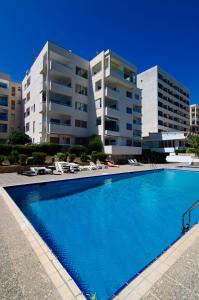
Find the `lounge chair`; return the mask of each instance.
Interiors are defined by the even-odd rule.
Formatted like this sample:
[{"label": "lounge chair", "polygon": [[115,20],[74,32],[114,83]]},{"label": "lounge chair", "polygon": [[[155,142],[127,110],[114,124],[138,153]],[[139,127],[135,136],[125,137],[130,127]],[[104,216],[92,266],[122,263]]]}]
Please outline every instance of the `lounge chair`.
[{"label": "lounge chair", "polygon": [[95,163],[91,162],[90,161],[90,165],[88,167],[89,170],[97,170],[97,167]]},{"label": "lounge chair", "polygon": [[31,166],[30,171],[35,172],[36,175],[39,175],[52,174],[52,170],[45,167],[32,167]]},{"label": "lounge chair", "polygon": [[66,162],[55,162],[55,165],[57,173],[62,173],[60,174],[67,173],[74,173],[75,171],[74,166],[73,166]]},{"label": "lounge chair", "polygon": [[97,159],[96,164],[97,169],[104,169],[108,167],[104,164],[103,164],[98,160]]},{"label": "lounge chair", "polygon": [[20,175],[29,176],[35,176],[38,174],[34,171],[29,170],[25,171],[18,171],[19,176]]},{"label": "lounge chair", "polygon": [[141,165],[136,159],[129,159],[128,162],[130,165],[138,166]]}]

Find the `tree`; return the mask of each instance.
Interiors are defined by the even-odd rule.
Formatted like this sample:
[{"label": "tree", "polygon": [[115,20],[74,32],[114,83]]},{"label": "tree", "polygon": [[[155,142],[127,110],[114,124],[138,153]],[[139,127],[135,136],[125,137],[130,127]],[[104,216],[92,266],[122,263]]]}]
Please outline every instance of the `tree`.
[{"label": "tree", "polygon": [[103,150],[103,145],[101,139],[99,135],[94,135],[89,138],[89,142],[88,147],[91,154],[94,151],[98,152],[102,152]]},{"label": "tree", "polygon": [[9,136],[9,144],[20,144],[25,145],[23,144],[31,143],[31,138],[26,134],[18,130],[15,130],[11,132]]},{"label": "tree", "polygon": [[199,156],[199,135],[194,135],[196,136],[192,136],[189,142],[189,143],[191,146],[191,147],[197,156]]}]

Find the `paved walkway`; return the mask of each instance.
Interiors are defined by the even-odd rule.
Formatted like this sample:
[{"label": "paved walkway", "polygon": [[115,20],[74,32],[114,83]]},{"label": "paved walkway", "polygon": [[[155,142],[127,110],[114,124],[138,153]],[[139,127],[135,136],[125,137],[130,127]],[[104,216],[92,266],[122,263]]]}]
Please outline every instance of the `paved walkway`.
[{"label": "paved walkway", "polygon": [[45,299],[52,300],[57,300],[61,299],[54,285],[46,274],[45,270],[40,263],[32,248],[9,209],[0,195],[0,300],[41,300]]},{"label": "paved walkway", "polygon": [[[61,299],[56,288],[46,273],[37,256],[33,251],[29,242],[7,206],[2,199],[0,194],[0,300],[10,300],[14,299],[25,300]],[[127,299],[134,300],[138,299],[147,300],[157,300],[190,299],[188,300],[199,299],[199,237],[181,256],[151,288],[145,295],[128,295]],[[15,174],[0,174],[0,186],[21,184],[46,181],[50,181],[89,176],[95,176],[106,173],[106,174],[135,171],[151,169],[148,164],[143,166],[121,166],[120,168],[92,171],[86,171],[76,174],[51,175],[47,175],[31,177],[27,177]],[[160,165],[157,167],[165,167],[174,168],[175,164]]]},{"label": "paved walkway", "polygon": [[181,257],[177,260],[175,264],[169,268],[167,272],[158,280],[150,290],[141,300],[180,300],[184,299],[189,300],[194,300],[199,299],[199,238],[198,238],[191,247],[183,253]]}]

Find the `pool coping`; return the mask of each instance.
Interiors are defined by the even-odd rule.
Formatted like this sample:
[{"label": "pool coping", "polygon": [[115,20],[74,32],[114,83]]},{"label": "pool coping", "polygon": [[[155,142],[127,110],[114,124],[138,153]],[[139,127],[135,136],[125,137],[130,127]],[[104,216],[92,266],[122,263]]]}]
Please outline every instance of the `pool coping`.
[{"label": "pool coping", "polygon": [[[0,191],[5,202],[14,216],[18,223],[43,267],[56,288],[62,299],[76,299],[86,299],[83,293],[73,279],[64,268],[33,226],[25,216],[4,188],[13,186],[12,185],[5,185],[0,187]],[[148,291],[157,280],[161,278],[168,269],[181,255],[195,240],[199,235],[199,224],[196,224],[185,234],[172,243],[167,249],[135,275],[125,284],[116,291],[111,297],[118,300],[125,299],[128,295],[133,293],[133,300],[139,299]],[[73,178],[58,180],[47,181],[46,183],[83,179],[95,177],[117,176],[123,174],[150,173],[163,170],[180,170],[176,169],[159,168],[155,169],[125,172],[114,174],[106,174]],[[40,184],[40,182],[35,183],[15,184],[14,186],[19,186]]]}]

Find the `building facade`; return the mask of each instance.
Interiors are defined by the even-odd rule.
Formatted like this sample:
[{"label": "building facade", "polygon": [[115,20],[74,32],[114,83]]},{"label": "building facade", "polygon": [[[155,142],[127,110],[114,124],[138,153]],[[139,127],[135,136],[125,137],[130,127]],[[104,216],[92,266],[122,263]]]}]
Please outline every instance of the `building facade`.
[{"label": "building facade", "polygon": [[144,148],[156,149],[153,151],[164,152],[174,152],[175,150],[185,146],[186,133],[188,133],[190,127],[189,124],[189,90],[183,85],[159,67],[157,66],[138,74],[138,86],[142,91],[142,128],[143,144]]},{"label": "building facade", "polygon": [[7,142],[9,135],[13,130],[18,129],[22,131],[23,131],[24,116],[23,115],[23,105],[22,98],[21,83],[17,83],[12,81],[11,77],[7,74],[4,73],[0,73],[0,144],[5,143]]},{"label": "building facade", "polygon": [[194,133],[199,133],[199,105],[197,104],[192,104],[194,105],[190,105],[190,131]]},{"label": "building facade", "polygon": [[58,143],[67,145],[76,144],[83,144],[92,134],[100,134],[106,154],[124,155],[141,154],[141,93],[136,84],[136,68],[131,64],[109,50],[103,51],[90,61],[88,61],[61,47],[51,42],[47,42],[22,82],[22,86],[25,116],[25,131],[32,139],[33,143],[47,142]]}]

